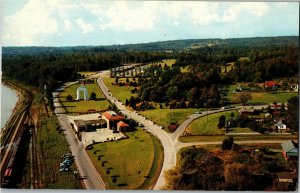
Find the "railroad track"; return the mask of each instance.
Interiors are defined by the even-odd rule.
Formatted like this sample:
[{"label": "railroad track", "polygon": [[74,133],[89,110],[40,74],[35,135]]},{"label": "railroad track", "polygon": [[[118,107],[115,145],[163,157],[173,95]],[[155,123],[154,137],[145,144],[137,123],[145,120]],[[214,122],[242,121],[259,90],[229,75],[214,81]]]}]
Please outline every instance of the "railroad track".
[{"label": "railroad track", "polygon": [[33,120],[31,116],[29,116],[29,121],[31,126],[32,124],[31,131],[31,173],[32,180],[31,178],[31,188],[36,189],[42,188],[41,187],[41,173],[40,169],[41,169],[40,165],[39,154],[37,145],[37,141],[36,128]]},{"label": "railroad track", "polygon": [[31,105],[31,99],[28,104],[22,109],[21,109],[19,114],[18,114],[3,141],[1,149],[1,161],[0,165],[1,177],[1,187],[5,187],[8,184],[13,171],[13,166],[18,149],[20,144],[25,127],[28,125],[28,119],[29,109]]}]

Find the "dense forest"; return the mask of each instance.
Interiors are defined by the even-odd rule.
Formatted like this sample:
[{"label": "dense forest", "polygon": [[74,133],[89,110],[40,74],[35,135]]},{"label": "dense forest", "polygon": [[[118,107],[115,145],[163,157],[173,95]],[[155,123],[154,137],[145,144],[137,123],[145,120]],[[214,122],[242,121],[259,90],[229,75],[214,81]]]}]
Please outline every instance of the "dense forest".
[{"label": "dense forest", "polygon": [[[138,44],[103,46],[56,47],[4,47],[2,55],[2,66],[3,76],[13,79],[41,88],[46,83],[50,89],[54,88],[62,82],[72,80],[78,77],[77,71],[94,71],[106,69],[128,63],[141,63],[154,62],[165,59],[173,58],[177,61],[174,66],[167,68],[153,69],[149,69],[153,76],[148,80],[144,80],[141,92],[141,96],[145,99],[149,98],[155,101],[160,101],[168,91],[169,99],[175,99],[179,100],[202,96],[203,97],[219,98],[220,93],[215,92],[219,86],[218,84],[245,81],[250,81],[261,82],[272,78],[289,77],[298,74],[298,42],[299,40],[297,36],[287,36],[283,37],[244,38],[234,39],[206,39],[180,40]],[[221,75],[221,67],[225,67],[228,62],[236,62],[235,69],[228,69],[229,73]],[[181,73],[179,69],[186,66],[190,69],[188,73]],[[216,101],[210,101],[213,106],[217,106]],[[243,56],[247,60],[240,60]],[[158,82],[156,77],[161,77]],[[208,91],[203,94],[204,90]],[[168,85],[167,89],[164,85]]]},{"label": "dense forest", "polygon": [[257,154],[253,149],[243,149],[236,144],[232,144],[234,149],[221,151],[220,149],[215,149],[211,151],[203,148],[195,148],[186,149],[180,152],[180,165],[173,169],[169,170],[166,174],[167,185],[164,189],[171,190],[199,190],[214,191],[218,190],[245,191],[253,191],[257,190],[264,191],[294,191],[296,186],[297,185],[292,183],[278,187],[278,184],[275,179],[274,171],[283,171],[296,168],[297,162],[293,161],[290,161],[286,163],[279,163],[273,162],[263,156],[267,153],[267,149],[262,146]]}]

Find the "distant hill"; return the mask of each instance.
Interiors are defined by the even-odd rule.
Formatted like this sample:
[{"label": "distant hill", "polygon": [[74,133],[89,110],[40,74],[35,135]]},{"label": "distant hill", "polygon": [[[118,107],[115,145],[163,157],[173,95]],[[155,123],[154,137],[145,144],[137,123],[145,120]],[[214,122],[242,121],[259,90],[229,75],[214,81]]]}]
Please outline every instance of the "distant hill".
[{"label": "distant hill", "polygon": [[184,50],[195,49],[203,47],[211,47],[221,45],[226,45],[231,47],[238,46],[257,47],[266,45],[279,44],[285,45],[294,44],[299,46],[299,36],[281,36],[279,37],[265,37],[243,38],[217,39],[196,39],[176,40],[153,42],[149,43],[129,44],[120,45],[98,46],[86,46],[64,47],[25,47],[3,47],[3,55],[33,55],[43,53],[62,53],[60,52],[68,53],[85,52],[83,51],[92,52],[119,51],[175,51]]}]

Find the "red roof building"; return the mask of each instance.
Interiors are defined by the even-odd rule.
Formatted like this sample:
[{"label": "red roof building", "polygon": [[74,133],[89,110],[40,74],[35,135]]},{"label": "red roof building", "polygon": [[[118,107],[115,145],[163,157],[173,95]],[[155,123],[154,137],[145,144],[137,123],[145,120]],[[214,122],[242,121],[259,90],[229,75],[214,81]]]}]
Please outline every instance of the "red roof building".
[{"label": "red roof building", "polygon": [[107,111],[103,113],[102,116],[103,116],[110,121],[117,121],[124,120],[124,117],[117,114],[113,111]]},{"label": "red roof building", "polygon": [[264,83],[264,87],[272,87],[277,86],[277,83],[274,81],[267,81]]},{"label": "red roof building", "polygon": [[130,126],[122,121],[119,121],[117,124],[117,129],[118,131],[122,131],[127,130],[125,129],[129,127]]},{"label": "red roof building", "polygon": [[102,116],[103,119],[106,120],[107,124],[107,127],[110,129],[117,129],[117,122],[121,121],[125,119],[123,116],[117,114],[113,111],[107,111],[103,113]]}]

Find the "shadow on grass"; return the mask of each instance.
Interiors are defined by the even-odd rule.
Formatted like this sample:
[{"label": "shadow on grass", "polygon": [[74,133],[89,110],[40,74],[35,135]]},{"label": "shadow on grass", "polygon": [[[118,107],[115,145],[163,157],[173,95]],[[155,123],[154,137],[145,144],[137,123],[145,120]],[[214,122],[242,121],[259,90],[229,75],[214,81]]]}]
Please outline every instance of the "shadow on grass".
[{"label": "shadow on grass", "polygon": [[118,184],[118,186],[127,186],[127,184],[125,183],[122,183]]}]

